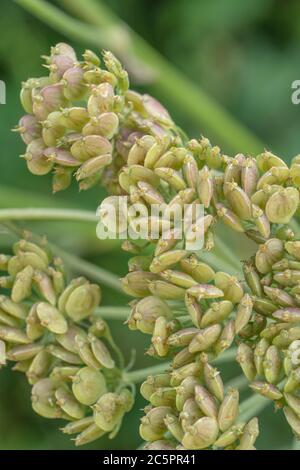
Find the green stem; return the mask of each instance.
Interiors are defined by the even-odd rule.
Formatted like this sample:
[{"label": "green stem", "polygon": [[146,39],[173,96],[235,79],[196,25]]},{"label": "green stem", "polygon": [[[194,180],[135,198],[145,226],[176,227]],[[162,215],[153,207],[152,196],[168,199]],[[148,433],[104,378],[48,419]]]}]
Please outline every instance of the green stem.
[{"label": "green stem", "polygon": [[163,373],[170,367],[170,363],[164,362],[147,368],[125,373],[123,377],[125,382],[138,383],[140,383],[145,380],[148,376]]},{"label": "green stem", "polygon": [[13,220],[56,220],[73,221],[92,222],[97,223],[99,219],[94,212],[82,210],[64,209],[38,208],[11,208],[9,209],[0,209],[0,221]]},{"label": "green stem", "polygon": [[240,411],[239,420],[243,421],[247,421],[252,418],[259,414],[263,409],[271,403],[272,402],[268,399],[260,395],[255,394],[243,402],[240,407]]},{"label": "green stem", "polygon": [[76,256],[69,253],[53,244],[50,244],[53,250],[53,252],[63,259],[68,266],[75,271],[90,278],[91,279],[103,285],[113,289],[126,295],[123,290],[120,282],[117,276],[104,269],[93,264]]},{"label": "green stem", "polygon": [[128,317],[131,311],[130,307],[102,306],[98,308],[97,308],[95,312],[95,314],[100,316],[102,318],[108,320],[118,320],[123,321],[127,320]]},{"label": "green stem", "polygon": [[169,99],[185,110],[186,114],[203,129],[211,133],[226,146],[233,151],[239,151],[257,153],[261,151],[264,147],[263,143],[253,135],[214,100],[210,97],[170,63],[144,40],[124,23],[107,7],[100,2],[89,0],[64,1],[65,6],[95,26],[91,27],[69,16],[59,9],[42,0],[14,0],[21,6],[44,22],[64,35],[93,45],[102,48],[109,48],[119,56],[128,67],[140,74],[144,67],[146,76],[150,76],[154,83],[155,87]]}]

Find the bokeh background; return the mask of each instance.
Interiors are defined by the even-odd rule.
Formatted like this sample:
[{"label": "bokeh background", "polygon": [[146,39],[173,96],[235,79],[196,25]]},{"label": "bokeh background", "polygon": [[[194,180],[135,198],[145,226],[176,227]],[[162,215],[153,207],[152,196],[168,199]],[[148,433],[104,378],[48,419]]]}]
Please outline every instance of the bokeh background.
[{"label": "bokeh background", "polygon": [[[291,83],[300,77],[299,47],[300,43],[300,3],[296,0],[254,0],[247,2],[239,0],[107,0],[102,2],[166,58],[208,96],[213,98],[241,124],[249,128],[262,144],[287,161],[300,151],[299,131],[300,107],[291,103]],[[90,43],[77,40],[46,25],[11,0],[2,0],[0,20],[0,77],[7,85],[7,104],[0,107],[0,207],[68,207],[95,210],[105,193],[98,188],[79,195],[75,186],[66,192],[52,196],[50,177],[37,178],[29,174],[24,163],[18,156],[24,152],[24,147],[18,136],[10,131],[22,114],[18,96],[22,80],[43,74],[40,56],[47,53],[51,45],[63,40],[70,42],[80,54]],[[43,419],[33,414],[30,405],[30,393],[23,376],[3,368],[0,372],[0,449],[74,449],[68,437],[58,432],[59,422]],[[25,225],[47,235],[59,245],[121,276],[126,273],[127,255],[121,252],[115,244],[101,242],[95,238],[95,228],[89,224],[51,223]],[[179,100],[174,99],[151,79],[141,84],[140,74],[133,71],[133,86],[137,89],[155,93],[190,136],[207,135],[227,152],[232,152],[229,143],[231,136],[224,142],[217,140],[219,132],[206,127],[205,120],[193,119],[183,101],[189,92],[188,87],[180,87],[176,90]],[[260,449],[282,449],[291,446],[291,433],[280,413],[274,414],[270,406],[261,414],[261,435],[257,443]],[[87,447],[95,449],[103,448],[134,449],[139,445],[138,424],[144,402],[139,398],[133,411],[125,420],[121,431],[114,441],[101,440]],[[153,362],[143,354],[148,338],[128,330],[117,322],[111,322],[111,326],[126,357],[129,361],[131,346],[138,351],[135,368],[148,367]],[[103,296],[105,305],[124,305],[128,299],[104,287]],[[76,0],[49,2],[74,14],[76,8]],[[235,254],[241,259],[252,247],[246,242],[235,246]],[[238,367],[231,365],[224,369],[226,378],[238,375]],[[1,250],[6,250],[9,242],[8,236],[1,232],[0,237]],[[163,78],[166,82],[174,79],[171,74]],[[232,138],[237,145],[240,137],[233,134]],[[240,152],[245,151],[242,140]],[[203,103],[199,100],[196,105],[202,107]],[[219,120],[218,126],[227,125]],[[235,244],[234,238],[227,243]]]}]

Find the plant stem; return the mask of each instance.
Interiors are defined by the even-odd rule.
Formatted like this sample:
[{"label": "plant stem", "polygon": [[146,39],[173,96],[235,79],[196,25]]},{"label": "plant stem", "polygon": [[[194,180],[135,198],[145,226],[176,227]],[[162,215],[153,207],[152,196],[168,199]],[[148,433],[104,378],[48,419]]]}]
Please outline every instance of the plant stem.
[{"label": "plant stem", "polygon": [[118,320],[123,321],[127,320],[128,317],[131,311],[132,310],[128,307],[108,306],[101,306],[95,310],[95,314],[100,316],[102,318],[108,320]]},{"label": "plant stem", "polygon": [[42,0],[14,0],[21,6],[44,22],[64,35],[93,45],[102,48],[109,48],[118,55],[129,68],[134,68],[138,74],[144,68],[155,82],[155,87],[169,99],[173,101],[184,110],[187,115],[202,128],[211,133],[232,151],[238,151],[258,153],[264,148],[263,144],[214,100],[210,97],[170,63],[144,40],[124,23],[107,7],[100,2],[89,0],[64,1],[65,6],[95,26],[91,27],[69,16],[59,9]]},{"label": "plant stem", "polygon": [[163,373],[171,366],[168,362],[164,362],[144,369],[139,369],[135,371],[125,373],[123,377],[126,382],[136,383],[140,383],[148,377],[148,376]]},{"label": "plant stem", "polygon": [[244,401],[240,406],[240,412],[239,419],[242,421],[247,421],[252,418],[259,414],[263,409],[271,403],[272,402],[268,399],[260,395],[255,394],[249,398]]},{"label": "plant stem", "polygon": [[62,220],[67,221],[67,220],[87,222],[92,222],[97,223],[99,219],[94,212],[90,211],[83,210],[63,209],[39,208],[13,208],[9,209],[0,209],[0,221],[11,220]]},{"label": "plant stem", "polygon": [[126,295],[123,290],[120,282],[117,276],[106,270],[74,255],[69,253],[53,244],[50,244],[50,246],[57,255],[62,258],[69,267],[82,275],[84,275],[95,281],[100,283],[100,284],[111,288]]}]

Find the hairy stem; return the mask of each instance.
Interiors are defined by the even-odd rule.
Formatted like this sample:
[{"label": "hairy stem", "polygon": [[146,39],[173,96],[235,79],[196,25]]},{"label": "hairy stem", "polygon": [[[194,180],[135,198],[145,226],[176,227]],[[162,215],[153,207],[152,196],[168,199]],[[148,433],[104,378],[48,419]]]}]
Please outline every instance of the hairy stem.
[{"label": "hairy stem", "polygon": [[21,6],[47,24],[66,36],[102,48],[109,48],[119,56],[132,73],[140,76],[144,73],[146,80],[150,78],[156,88],[167,97],[183,109],[188,116],[202,128],[212,134],[231,150],[258,153],[264,148],[263,144],[214,100],[210,97],[170,63],[144,40],[124,23],[105,6],[100,2],[89,0],[64,1],[65,6],[93,25],[92,27],[74,19],[59,9],[42,0],[14,0]]}]

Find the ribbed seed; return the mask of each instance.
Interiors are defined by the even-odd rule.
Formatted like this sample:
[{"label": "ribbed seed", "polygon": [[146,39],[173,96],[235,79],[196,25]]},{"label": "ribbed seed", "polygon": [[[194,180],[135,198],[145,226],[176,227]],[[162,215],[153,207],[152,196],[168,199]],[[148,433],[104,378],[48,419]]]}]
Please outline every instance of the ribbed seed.
[{"label": "ribbed seed", "polygon": [[249,381],[253,381],[256,376],[257,373],[254,360],[254,355],[253,351],[250,346],[244,343],[241,343],[238,348],[237,353],[236,359],[237,361],[240,365],[243,371],[243,372]]},{"label": "ribbed seed", "polygon": [[195,388],[195,399],[199,407],[204,414],[205,415],[211,417],[217,418],[218,414],[218,411],[215,397],[208,392],[202,385],[196,385]]},{"label": "ribbed seed", "polygon": [[215,324],[201,330],[192,340],[189,345],[189,351],[192,353],[204,351],[208,349],[213,346],[219,337],[221,333],[222,329],[221,325]]},{"label": "ribbed seed", "polygon": [[234,389],[230,389],[224,398],[220,406],[218,414],[218,422],[220,430],[223,432],[229,429],[233,425],[237,418],[239,410],[239,395],[238,390]]},{"label": "ribbed seed", "polygon": [[252,390],[272,400],[277,400],[281,399],[283,395],[282,394],[279,389],[275,386],[266,382],[258,381],[254,381],[256,382],[253,382],[249,385]]}]

